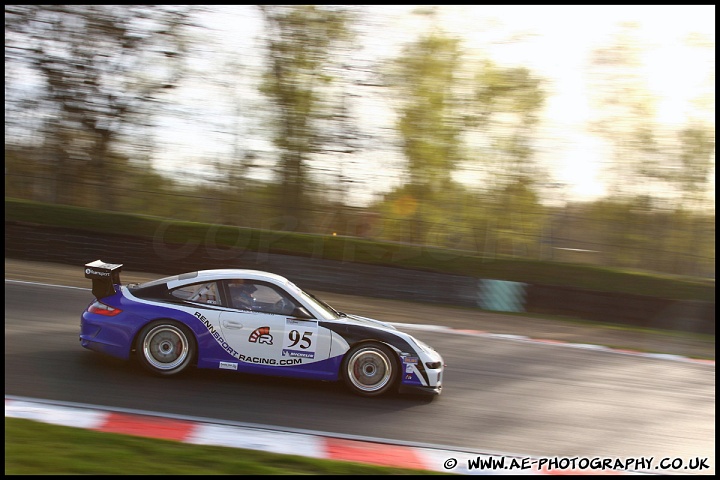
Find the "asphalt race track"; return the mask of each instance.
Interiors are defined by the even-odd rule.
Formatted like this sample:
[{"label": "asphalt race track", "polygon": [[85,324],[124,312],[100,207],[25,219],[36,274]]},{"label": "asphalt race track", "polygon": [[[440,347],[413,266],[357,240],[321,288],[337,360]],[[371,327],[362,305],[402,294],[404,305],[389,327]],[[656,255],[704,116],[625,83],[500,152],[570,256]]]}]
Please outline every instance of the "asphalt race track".
[{"label": "asphalt race track", "polygon": [[274,426],[446,446],[458,449],[543,457],[680,458],[684,459],[709,458],[710,470],[695,473],[715,473],[715,365],[689,363],[585,349],[563,348],[550,344],[532,344],[506,339],[478,337],[440,330],[411,330],[414,335],[434,346],[444,357],[447,364],[442,395],[430,401],[423,397],[403,396],[369,399],[352,396],[342,385],[246,375],[235,372],[194,370],[179,378],[156,378],[145,374],[136,365],[106,358],[80,347],[78,339],[80,313],[92,299],[89,289],[5,281],[5,395],[141,410]]}]

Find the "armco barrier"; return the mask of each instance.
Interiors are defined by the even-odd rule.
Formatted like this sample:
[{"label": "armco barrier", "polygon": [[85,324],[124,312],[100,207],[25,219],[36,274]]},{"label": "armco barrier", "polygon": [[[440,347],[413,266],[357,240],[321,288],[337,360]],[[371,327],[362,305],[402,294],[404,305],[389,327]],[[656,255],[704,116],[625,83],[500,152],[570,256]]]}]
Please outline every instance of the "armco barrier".
[{"label": "armco barrier", "polygon": [[710,302],[684,301],[628,294],[589,291],[571,287],[536,285],[530,285],[526,291],[525,308],[527,312],[543,314],[566,315],[598,322],[620,323],[640,327],[666,329],[715,335],[715,304]]},{"label": "armco barrier", "polygon": [[172,245],[155,239],[128,235],[106,235],[76,229],[40,226],[5,222],[5,257],[17,259],[80,265],[99,259],[124,265],[125,270],[163,274],[173,274],[201,269],[222,268],[251,268],[271,271],[287,277],[305,288],[338,293],[424,302],[454,304],[499,311],[563,315],[596,321],[710,334],[715,334],[715,303],[680,301],[644,296],[590,291],[567,287],[527,284],[362,264],[250,251],[239,248],[221,248],[207,244]]}]

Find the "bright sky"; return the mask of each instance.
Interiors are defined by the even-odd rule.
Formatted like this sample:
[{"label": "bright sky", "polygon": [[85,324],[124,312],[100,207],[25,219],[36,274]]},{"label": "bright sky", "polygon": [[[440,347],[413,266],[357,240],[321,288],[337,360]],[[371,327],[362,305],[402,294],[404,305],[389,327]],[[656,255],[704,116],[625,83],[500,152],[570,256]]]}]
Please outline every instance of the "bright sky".
[{"label": "bright sky", "polygon": [[[586,131],[587,122],[593,115],[585,70],[591,50],[611,43],[622,22],[637,23],[643,57],[642,71],[647,86],[659,99],[657,121],[668,125],[683,125],[690,120],[698,119],[714,125],[715,5],[663,6],[593,5],[587,6],[451,5],[439,7],[440,21],[446,32],[462,37],[466,49],[477,52],[505,66],[524,66],[547,81],[544,87],[548,91],[538,159],[550,169],[552,177],[547,182],[566,184],[564,194],[573,199],[592,199],[605,193],[601,167],[609,152],[601,140]],[[429,27],[427,17],[409,14],[418,6],[397,6],[381,5],[370,7],[377,27],[365,40],[366,50],[375,58],[396,56],[403,42],[412,41]],[[208,24],[221,31],[225,44],[241,54],[240,61],[244,64],[256,63],[259,57],[246,54],[263,28],[260,19],[253,6],[218,7],[218,13],[208,18]],[[385,191],[400,181],[401,161],[388,162],[386,157],[376,168],[367,168],[377,153],[371,152],[354,167],[350,164],[345,174],[358,177],[358,191],[351,192],[353,201],[364,203],[372,199],[372,191]],[[200,144],[212,155],[227,151],[228,138],[195,128],[180,128],[180,137],[169,134],[165,141],[197,156]],[[192,108],[204,108],[203,117],[223,118],[232,114],[193,89]],[[366,109],[374,123],[387,116],[376,113],[381,105],[368,98]],[[178,164],[178,152],[172,147],[160,165]],[[248,138],[248,147],[263,148],[264,143]],[[708,44],[711,48],[699,48],[691,46],[690,39]],[[697,100],[703,95],[707,96],[704,107],[698,107]],[[373,171],[373,178],[360,178],[363,172]],[[210,62],[216,52],[209,52],[203,61]]]}]

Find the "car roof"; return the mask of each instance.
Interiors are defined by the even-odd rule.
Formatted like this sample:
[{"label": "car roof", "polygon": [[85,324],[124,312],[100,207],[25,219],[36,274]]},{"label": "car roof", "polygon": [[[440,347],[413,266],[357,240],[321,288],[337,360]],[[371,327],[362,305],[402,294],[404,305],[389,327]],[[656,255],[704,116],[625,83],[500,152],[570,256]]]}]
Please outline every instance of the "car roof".
[{"label": "car roof", "polygon": [[290,284],[289,280],[280,275],[264,271],[249,269],[211,269],[185,273],[164,279],[171,289],[177,286],[202,281],[207,281],[229,279],[237,279],[262,280],[284,285]]},{"label": "car roof", "polygon": [[198,271],[198,278],[208,278],[217,279],[234,278],[257,279],[272,279],[283,283],[288,281],[285,277],[270,272],[250,269],[211,269],[207,270],[202,270]]}]

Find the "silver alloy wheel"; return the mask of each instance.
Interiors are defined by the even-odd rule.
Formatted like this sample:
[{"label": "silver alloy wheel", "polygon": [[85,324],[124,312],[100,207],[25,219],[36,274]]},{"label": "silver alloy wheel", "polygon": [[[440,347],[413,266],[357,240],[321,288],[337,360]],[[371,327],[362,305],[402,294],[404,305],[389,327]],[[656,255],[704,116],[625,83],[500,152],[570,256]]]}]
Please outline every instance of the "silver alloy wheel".
[{"label": "silver alloy wheel", "polygon": [[189,340],[183,331],[177,326],[166,324],[162,324],[153,328],[144,336],[142,346],[143,356],[150,366],[158,370],[165,371],[172,370],[183,364],[189,355],[190,349]]},{"label": "silver alloy wheel", "polygon": [[392,361],[382,349],[370,346],[361,348],[354,352],[349,359],[347,363],[347,377],[351,384],[360,391],[368,393],[376,392],[383,389],[390,382],[393,371],[393,366]]}]

